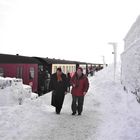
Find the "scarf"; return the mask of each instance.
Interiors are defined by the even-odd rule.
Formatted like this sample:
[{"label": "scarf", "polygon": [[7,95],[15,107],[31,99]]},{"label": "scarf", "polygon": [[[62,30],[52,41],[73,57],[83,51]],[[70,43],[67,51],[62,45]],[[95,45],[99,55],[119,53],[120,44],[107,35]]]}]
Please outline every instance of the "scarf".
[{"label": "scarf", "polygon": [[61,75],[57,75],[57,81],[59,81],[57,82],[62,81],[62,79]]}]

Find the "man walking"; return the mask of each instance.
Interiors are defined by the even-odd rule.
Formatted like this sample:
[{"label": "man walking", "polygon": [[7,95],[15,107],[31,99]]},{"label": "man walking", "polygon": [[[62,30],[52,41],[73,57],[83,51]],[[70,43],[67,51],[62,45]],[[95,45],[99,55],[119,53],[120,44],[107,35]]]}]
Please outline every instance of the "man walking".
[{"label": "man walking", "polygon": [[80,67],[79,67],[74,75],[71,80],[72,88],[72,92],[71,90],[72,96],[72,103],[71,107],[72,111],[72,115],[76,115],[76,114],[78,110],[78,115],[82,115],[81,114],[83,110],[84,97],[86,94],[88,90],[89,86],[89,82],[87,76],[83,74],[83,69]]}]

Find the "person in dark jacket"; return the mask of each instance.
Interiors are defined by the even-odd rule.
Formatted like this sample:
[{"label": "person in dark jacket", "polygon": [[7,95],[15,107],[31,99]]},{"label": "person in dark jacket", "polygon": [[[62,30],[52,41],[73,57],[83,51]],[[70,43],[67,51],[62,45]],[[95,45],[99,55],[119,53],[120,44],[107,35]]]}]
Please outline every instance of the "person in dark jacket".
[{"label": "person in dark jacket", "polygon": [[62,108],[63,103],[65,95],[67,92],[67,79],[65,74],[63,73],[62,72],[61,68],[57,68],[56,74],[55,72],[51,77],[50,83],[49,86],[50,91],[52,91],[52,96],[51,105],[55,107],[56,109],[56,114],[60,114],[60,112]]},{"label": "person in dark jacket", "polygon": [[67,74],[67,80],[68,84],[67,82],[68,86],[68,92],[70,92],[70,88],[71,84],[70,81],[71,83],[71,76],[69,72]]},{"label": "person in dark jacket", "polygon": [[74,75],[71,80],[72,88],[72,92],[71,90],[72,96],[72,103],[71,108],[73,113],[71,114],[74,115],[77,113],[78,110],[78,115],[82,115],[81,114],[83,110],[84,97],[86,94],[88,90],[89,86],[89,82],[87,76],[83,74],[83,69],[80,67],[79,67]]}]

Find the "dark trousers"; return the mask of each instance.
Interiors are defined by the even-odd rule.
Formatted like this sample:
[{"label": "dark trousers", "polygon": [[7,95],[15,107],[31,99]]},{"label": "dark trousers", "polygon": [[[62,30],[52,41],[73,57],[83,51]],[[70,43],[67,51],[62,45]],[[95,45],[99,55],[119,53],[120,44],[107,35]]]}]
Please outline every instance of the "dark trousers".
[{"label": "dark trousers", "polygon": [[56,107],[55,105],[56,109],[56,113],[60,113],[61,110],[63,105],[64,99],[65,96],[63,95],[58,97],[57,97],[55,101],[56,103]]},{"label": "dark trousers", "polygon": [[85,96],[73,96],[72,94],[72,105],[71,106],[72,112],[76,113],[78,110],[78,113],[81,113],[83,109],[84,97]]}]

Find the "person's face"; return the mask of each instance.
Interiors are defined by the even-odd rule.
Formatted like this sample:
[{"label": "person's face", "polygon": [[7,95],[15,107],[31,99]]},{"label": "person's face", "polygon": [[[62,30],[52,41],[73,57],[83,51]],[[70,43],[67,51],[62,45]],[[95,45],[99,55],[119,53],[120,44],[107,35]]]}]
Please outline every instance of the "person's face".
[{"label": "person's face", "polygon": [[77,69],[77,75],[80,76],[82,75],[82,71],[79,69]]},{"label": "person's face", "polygon": [[62,73],[62,72],[58,70],[57,73],[57,75],[61,75]]}]

